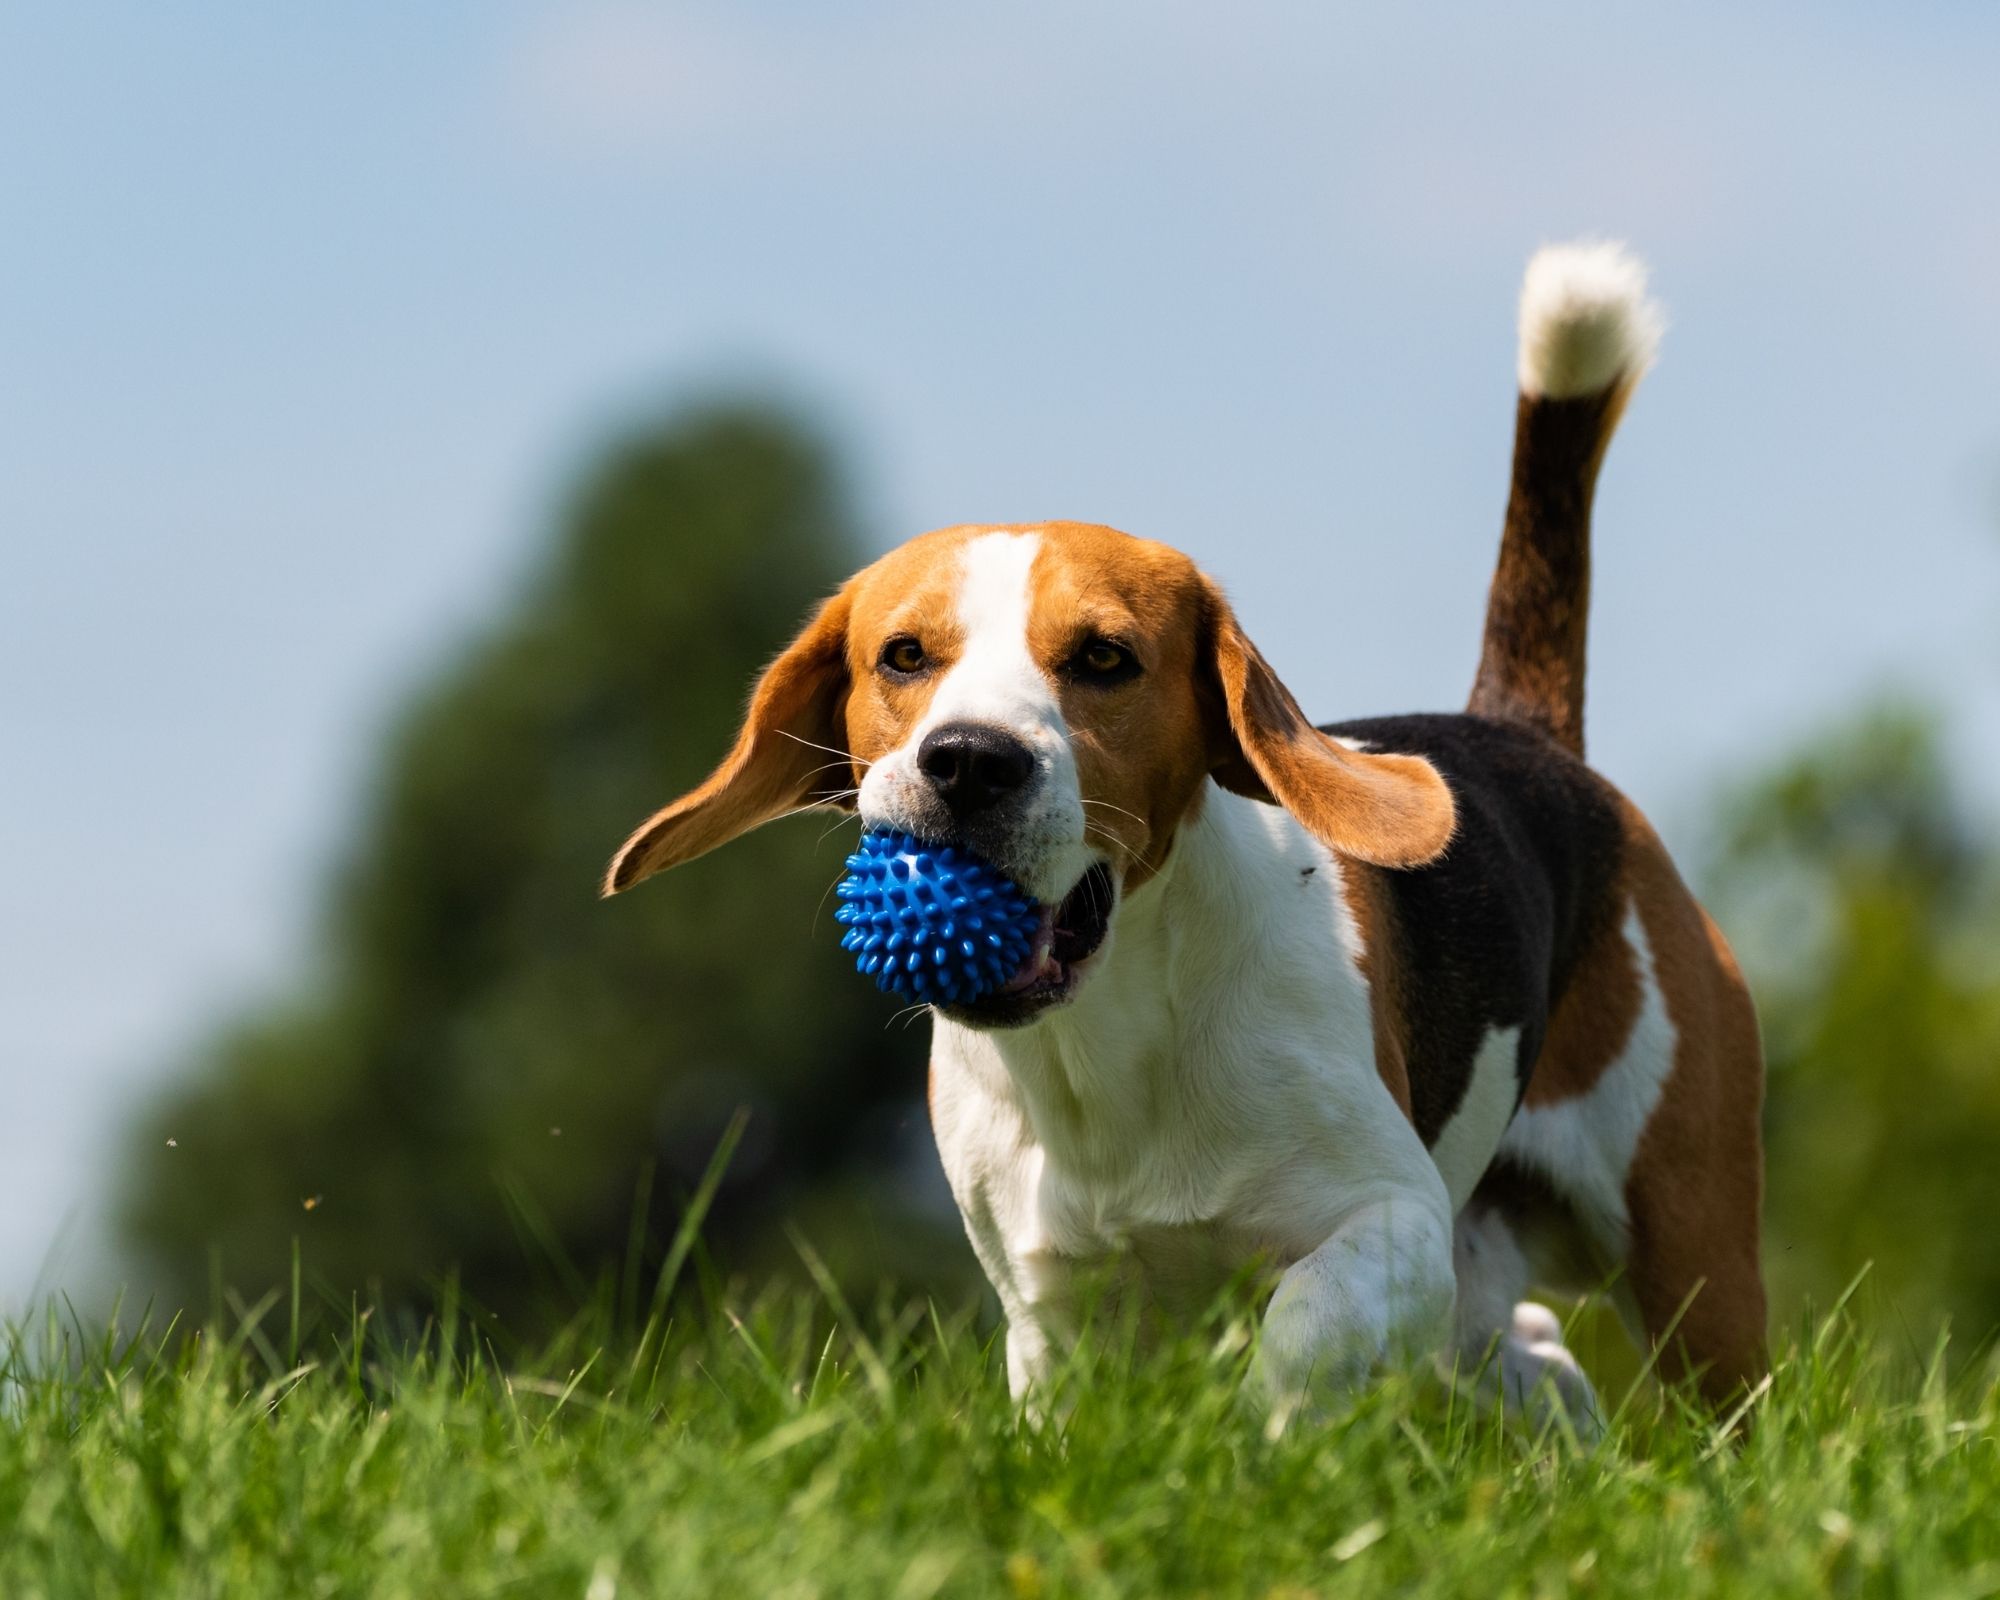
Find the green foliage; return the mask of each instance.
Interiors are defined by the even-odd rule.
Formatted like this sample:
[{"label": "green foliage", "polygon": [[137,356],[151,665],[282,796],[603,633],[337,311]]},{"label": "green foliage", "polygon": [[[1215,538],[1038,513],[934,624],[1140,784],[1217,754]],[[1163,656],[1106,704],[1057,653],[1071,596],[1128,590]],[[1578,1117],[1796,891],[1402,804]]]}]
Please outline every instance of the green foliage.
[{"label": "green foliage", "polygon": [[1740,1443],[1706,1419],[1644,1394],[1622,1410],[1595,1451],[1494,1424],[1427,1379],[1391,1378],[1346,1414],[1269,1439],[1246,1383],[1246,1324],[1226,1305],[1188,1339],[1139,1356],[1122,1328],[1105,1329],[1065,1375],[1063,1424],[1025,1421],[1006,1397],[998,1348],[918,1305],[886,1302],[865,1320],[790,1290],[723,1297],[624,1338],[602,1309],[539,1350],[497,1354],[478,1325],[447,1310],[419,1339],[399,1345],[356,1317],[306,1361],[281,1309],[185,1340],[66,1341],[52,1325],[34,1357],[19,1338],[0,1380],[0,1593],[23,1599],[128,1595],[429,1597],[497,1593],[603,1599],[699,1594],[830,1596],[1480,1595],[1983,1595],[2000,1583],[2000,1365],[1948,1382],[1829,1323],[1787,1347]]},{"label": "green foliage", "polygon": [[645,813],[697,782],[729,746],[752,673],[856,562],[825,460],[798,432],[767,416],[725,410],[617,446],[580,487],[548,559],[497,624],[417,695],[393,731],[305,992],[224,1032],[136,1131],[124,1186],[124,1226],[173,1304],[204,1302],[213,1246],[229,1280],[255,1291],[285,1278],[297,1235],[313,1276],[341,1292],[368,1284],[394,1303],[455,1268],[482,1302],[522,1305],[520,1238],[585,1275],[622,1252],[636,1192],[651,1236],[739,1103],[754,1113],[714,1221],[737,1261],[758,1260],[780,1215],[803,1210],[884,1271],[930,1278],[964,1258],[952,1219],[913,1211],[893,1187],[900,1141],[923,1136],[921,1036],[884,1029],[885,1006],[841,961],[821,899],[840,869],[845,834],[812,817],[767,830],[636,893],[600,903],[596,888],[609,854]]},{"label": "green foliage", "polygon": [[1769,1056],[1767,1265],[1782,1300],[1832,1292],[1870,1261],[1885,1308],[1915,1342],[1926,1342],[1941,1313],[1966,1335],[1988,1335],[2000,1318],[2000,1054],[2000,857],[1951,783],[1934,721],[1908,706],[1884,705],[1813,741],[1740,790],[1726,807],[1707,897],[1737,947],[1759,1002]]}]

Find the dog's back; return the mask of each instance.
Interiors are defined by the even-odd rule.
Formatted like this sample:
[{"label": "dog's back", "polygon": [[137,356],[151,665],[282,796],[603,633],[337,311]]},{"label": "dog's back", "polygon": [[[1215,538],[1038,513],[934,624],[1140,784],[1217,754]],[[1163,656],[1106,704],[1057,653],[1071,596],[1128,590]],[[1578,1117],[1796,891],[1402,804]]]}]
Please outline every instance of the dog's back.
[{"label": "dog's back", "polygon": [[1519,1091],[1525,1094],[1546,1037],[1550,1011],[1572,982],[1582,955],[1617,918],[1618,871],[1622,850],[1618,797],[1604,780],[1531,727],[1468,714],[1365,719],[1327,726],[1323,731],[1366,748],[1425,756],[1446,777],[1456,801],[1458,826],[1447,854],[1427,867],[1389,872],[1349,867],[1378,943],[1394,943],[1393,989],[1422,1001],[1405,1006],[1386,994],[1407,1078],[1411,1117],[1427,1145],[1434,1146],[1465,1096],[1483,1040],[1493,1028],[1518,1029],[1512,1069]]}]

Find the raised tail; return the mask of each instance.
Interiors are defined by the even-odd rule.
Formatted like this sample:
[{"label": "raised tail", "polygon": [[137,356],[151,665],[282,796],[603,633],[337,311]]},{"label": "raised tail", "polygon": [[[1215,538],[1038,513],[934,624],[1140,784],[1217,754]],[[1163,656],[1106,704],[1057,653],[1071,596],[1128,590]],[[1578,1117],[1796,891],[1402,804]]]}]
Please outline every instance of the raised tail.
[{"label": "raised tail", "polygon": [[1519,395],[1511,487],[1500,553],[1489,597],[1481,660],[1467,710],[1539,727],[1581,756],[1589,592],[1591,505],[1600,463],[1626,403],[1654,357],[1663,327],[1660,310],[1647,294],[1645,266],[1616,243],[1582,243],[1543,247],[1531,260],[1524,277],[1519,310]]}]

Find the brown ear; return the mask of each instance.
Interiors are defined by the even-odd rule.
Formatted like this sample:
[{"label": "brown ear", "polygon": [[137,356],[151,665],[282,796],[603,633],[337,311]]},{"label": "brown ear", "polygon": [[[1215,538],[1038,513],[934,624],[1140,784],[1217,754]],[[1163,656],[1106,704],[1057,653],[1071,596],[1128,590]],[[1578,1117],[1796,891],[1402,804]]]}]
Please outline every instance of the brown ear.
[{"label": "brown ear", "polygon": [[657,872],[685,863],[791,810],[814,803],[814,798],[848,791],[851,770],[842,760],[845,744],[844,710],[848,689],[845,649],[850,597],[846,589],[824,603],[797,639],[766,669],[755,690],[742,728],[729,755],[702,785],[653,815],[622,845],[602,883],[605,896],[621,892]]},{"label": "brown ear", "polygon": [[1420,756],[1357,752],[1318,732],[1239,626],[1218,587],[1206,585],[1208,648],[1221,698],[1213,775],[1218,783],[1236,793],[1282,805],[1316,838],[1337,852],[1381,867],[1402,868],[1420,866],[1442,855],[1456,827],[1453,795],[1434,766]]}]

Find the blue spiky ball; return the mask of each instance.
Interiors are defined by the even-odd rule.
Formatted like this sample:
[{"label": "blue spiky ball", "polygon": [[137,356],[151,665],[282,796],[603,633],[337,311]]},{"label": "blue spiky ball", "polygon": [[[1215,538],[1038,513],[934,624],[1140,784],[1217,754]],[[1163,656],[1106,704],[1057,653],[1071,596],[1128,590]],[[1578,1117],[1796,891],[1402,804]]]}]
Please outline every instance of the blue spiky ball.
[{"label": "blue spiky ball", "polygon": [[1027,958],[1040,922],[1040,909],[1013,882],[985,862],[951,845],[929,845],[902,831],[877,828],[864,833],[836,892],[841,902],[834,919],[846,927],[841,946],[854,953],[858,969],[883,989],[919,1003],[940,1004],[973,1001],[1001,987]]}]

